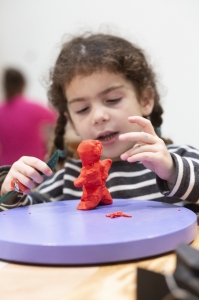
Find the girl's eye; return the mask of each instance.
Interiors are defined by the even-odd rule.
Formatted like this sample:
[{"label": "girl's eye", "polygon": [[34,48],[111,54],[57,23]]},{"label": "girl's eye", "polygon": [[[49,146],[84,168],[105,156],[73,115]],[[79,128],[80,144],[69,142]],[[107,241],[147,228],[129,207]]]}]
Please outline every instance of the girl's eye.
[{"label": "girl's eye", "polygon": [[88,107],[86,107],[82,109],[75,112],[78,114],[80,114],[86,112],[88,109]]},{"label": "girl's eye", "polygon": [[110,99],[106,101],[109,103],[115,103],[119,102],[122,98],[117,98],[115,99]]}]

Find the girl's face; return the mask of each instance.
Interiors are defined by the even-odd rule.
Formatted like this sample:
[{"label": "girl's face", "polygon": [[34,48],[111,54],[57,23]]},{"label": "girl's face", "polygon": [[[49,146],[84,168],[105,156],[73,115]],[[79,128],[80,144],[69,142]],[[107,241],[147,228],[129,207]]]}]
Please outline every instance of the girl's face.
[{"label": "girl's face", "polygon": [[131,82],[127,80],[120,74],[111,73],[104,71],[100,72],[97,72],[87,76],[75,76],[66,89],[66,96],[68,103],[68,109],[72,123],[76,132],[83,140],[88,139],[98,140],[102,142],[103,147],[102,158],[110,158],[114,160],[120,159],[120,155],[134,146],[135,142],[125,142],[119,141],[118,136],[123,133],[143,130],[138,125],[129,123],[127,118],[130,116],[146,116],[150,114],[153,107],[153,103],[145,93],[138,103],[138,101],[135,89]]}]

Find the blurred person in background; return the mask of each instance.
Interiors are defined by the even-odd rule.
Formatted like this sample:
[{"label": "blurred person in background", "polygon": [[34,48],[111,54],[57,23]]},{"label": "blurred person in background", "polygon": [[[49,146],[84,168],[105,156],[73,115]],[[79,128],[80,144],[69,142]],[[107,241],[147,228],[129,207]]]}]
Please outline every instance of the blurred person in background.
[{"label": "blurred person in background", "polygon": [[48,142],[52,137],[57,116],[55,112],[49,108],[34,102],[27,98],[24,93],[26,85],[26,80],[22,72],[13,68],[4,69],[3,76],[3,81],[4,101],[0,105],[0,165],[11,165],[22,156],[31,156],[36,157],[42,160],[45,160],[48,146]]}]

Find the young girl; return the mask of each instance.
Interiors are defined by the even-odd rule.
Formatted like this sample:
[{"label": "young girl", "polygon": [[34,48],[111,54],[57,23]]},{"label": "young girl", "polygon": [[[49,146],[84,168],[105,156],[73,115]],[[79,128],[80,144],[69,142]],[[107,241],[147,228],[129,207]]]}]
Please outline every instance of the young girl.
[{"label": "young girl", "polygon": [[[54,175],[45,162],[33,157],[23,157],[13,164],[11,168],[2,166],[0,175],[1,181],[1,197],[10,191],[11,181],[15,178],[28,188],[27,195],[18,194],[1,205],[1,211],[9,208],[37,203],[81,198],[82,190],[74,186],[74,180],[80,175],[81,161],[70,158],[65,145],[64,137],[66,124],[68,120],[82,140],[89,139],[102,141],[103,149],[101,160],[110,157],[113,161],[106,184],[113,198],[119,198],[162,201],[172,203],[184,200],[195,202],[199,199],[199,151],[189,146],[178,146],[172,145],[170,140],[166,140],[161,137],[160,127],[162,123],[162,116],[163,110],[161,106],[154,73],[147,61],[142,50],[129,42],[119,37],[102,34],[91,34],[77,37],[64,44],[50,77],[51,81],[48,93],[50,103],[56,108],[59,113],[55,134],[54,146],[52,150],[58,149],[67,156],[59,159],[63,165]],[[29,191],[39,184],[38,188],[31,192]],[[45,179],[38,171],[44,172]]]}]

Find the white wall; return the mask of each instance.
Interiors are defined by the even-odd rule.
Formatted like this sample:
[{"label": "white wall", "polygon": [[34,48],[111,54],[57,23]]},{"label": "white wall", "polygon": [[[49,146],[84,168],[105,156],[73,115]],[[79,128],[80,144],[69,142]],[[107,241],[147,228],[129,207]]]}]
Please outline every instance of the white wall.
[{"label": "white wall", "polygon": [[29,83],[27,94],[47,104],[45,87],[41,83],[51,67],[56,56],[65,34],[77,33],[86,29],[91,29],[97,31],[103,29],[107,32],[121,35],[135,42],[147,51],[158,75],[161,85],[162,101],[165,112],[164,117],[163,133],[165,137],[170,137],[177,143],[184,143],[199,147],[199,96],[198,92],[199,74],[199,0],[126,0],[120,1],[110,0],[0,0],[0,73],[4,66],[13,65],[22,69],[28,77]]}]

